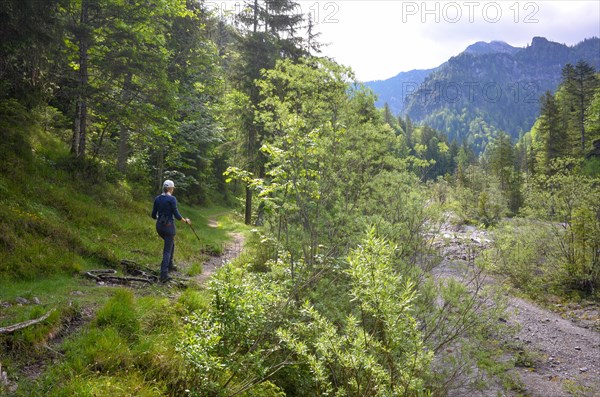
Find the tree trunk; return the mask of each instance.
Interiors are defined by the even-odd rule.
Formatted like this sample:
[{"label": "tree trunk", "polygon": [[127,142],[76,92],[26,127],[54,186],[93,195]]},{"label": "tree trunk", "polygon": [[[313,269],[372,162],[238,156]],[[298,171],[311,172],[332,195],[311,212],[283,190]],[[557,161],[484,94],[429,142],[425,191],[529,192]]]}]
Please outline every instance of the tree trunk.
[{"label": "tree trunk", "polygon": [[162,191],[163,181],[162,181],[164,169],[164,148],[161,146],[159,150],[157,166],[157,173],[156,177],[158,182],[157,183],[157,189],[158,191]]},{"label": "tree trunk", "polygon": [[581,137],[581,146],[582,152],[585,152],[585,97],[585,93],[584,80],[583,75],[581,79],[580,90],[580,121]]},{"label": "tree trunk", "polygon": [[246,191],[245,210],[245,222],[246,226],[251,224],[252,212],[252,191],[250,187],[246,187]]},{"label": "tree trunk", "polygon": [[[129,143],[130,131],[127,125],[127,120],[121,120],[119,134],[118,154],[117,161],[117,170],[123,173],[127,171],[127,162],[129,154]],[[130,91],[132,79],[132,75],[131,72],[127,72],[124,79],[122,98],[122,102],[123,106],[128,106],[131,93]]]},{"label": "tree trunk", "polygon": [[117,155],[117,168],[120,173],[125,173],[127,169],[127,163],[129,152],[129,145],[128,145],[130,133],[128,128],[125,124],[121,124],[119,132],[118,157]]},{"label": "tree trunk", "polygon": [[78,93],[75,119],[71,144],[71,152],[75,157],[80,158],[85,155],[86,145],[87,121],[87,89],[89,80],[88,63],[89,35],[88,29],[89,15],[89,0],[82,0],[81,9],[80,20],[78,32],[79,52],[79,70]]},{"label": "tree trunk", "polygon": [[258,28],[258,0],[254,0],[253,13],[253,33],[255,33],[256,35]]}]

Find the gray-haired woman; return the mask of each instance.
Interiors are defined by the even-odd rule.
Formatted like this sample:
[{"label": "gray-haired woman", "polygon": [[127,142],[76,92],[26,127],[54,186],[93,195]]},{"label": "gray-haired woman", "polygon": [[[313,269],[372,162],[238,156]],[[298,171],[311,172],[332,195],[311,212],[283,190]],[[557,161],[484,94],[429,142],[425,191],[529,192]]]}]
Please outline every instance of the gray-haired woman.
[{"label": "gray-haired woman", "polygon": [[171,279],[168,275],[169,270],[175,270],[173,259],[175,247],[174,239],[176,231],[174,219],[180,220],[191,225],[191,221],[187,218],[183,218],[179,212],[177,206],[177,200],[172,194],[174,190],[174,182],[170,180],[166,180],[163,185],[163,193],[155,198],[152,213],[152,218],[157,220],[156,225],[157,234],[164,240],[163,255],[160,270],[160,282],[166,282]]}]

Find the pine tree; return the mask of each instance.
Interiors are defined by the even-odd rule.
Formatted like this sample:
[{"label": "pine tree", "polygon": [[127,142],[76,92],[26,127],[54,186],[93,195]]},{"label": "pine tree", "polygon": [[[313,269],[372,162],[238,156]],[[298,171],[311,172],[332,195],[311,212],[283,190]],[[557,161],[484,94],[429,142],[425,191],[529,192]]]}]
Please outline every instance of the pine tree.
[{"label": "pine tree", "polygon": [[[253,0],[246,3],[244,11],[239,15],[239,22],[246,28],[239,40],[239,50],[241,61],[239,65],[238,82],[240,90],[247,94],[254,109],[261,100],[255,83],[261,76],[261,71],[272,69],[278,59],[282,57],[295,59],[305,54],[302,41],[298,34],[303,20],[303,15],[298,13],[299,7],[297,3],[291,0]],[[264,160],[259,150],[266,137],[260,122],[254,118],[254,113],[252,110],[245,118],[244,128],[246,133],[246,149],[247,163],[246,168],[258,176],[264,176]],[[245,223],[250,225],[252,216],[252,190],[247,186],[245,201]],[[311,45],[315,45],[313,36]]]},{"label": "pine tree", "polygon": [[567,154],[568,144],[568,140],[567,131],[561,117],[560,109],[556,100],[550,92],[547,92],[541,99],[540,121],[538,125],[538,130],[542,138],[544,145],[544,161],[546,169],[549,169],[549,165],[552,160],[563,156]]},{"label": "pine tree", "polygon": [[600,81],[596,75],[594,67],[584,61],[580,61],[574,66],[567,63],[562,72],[563,80],[563,84],[566,94],[566,105],[570,111],[571,116],[580,138],[582,152],[586,151],[586,129],[585,122],[586,110],[589,106],[593,98],[595,89],[600,86]]},{"label": "pine tree", "polygon": [[413,139],[414,128],[413,124],[409,116],[407,114],[404,123],[405,127],[402,128],[404,129],[406,136],[406,142],[408,146],[411,150],[414,148],[414,137]]}]

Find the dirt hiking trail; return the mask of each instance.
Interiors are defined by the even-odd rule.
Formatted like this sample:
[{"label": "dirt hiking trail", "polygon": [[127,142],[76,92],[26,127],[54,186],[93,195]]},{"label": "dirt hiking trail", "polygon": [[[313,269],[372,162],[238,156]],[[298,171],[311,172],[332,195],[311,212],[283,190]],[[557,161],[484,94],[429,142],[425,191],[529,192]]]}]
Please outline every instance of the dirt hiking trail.
[{"label": "dirt hiking trail", "polygon": [[[205,283],[212,275],[215,271],[226,263],[238,257],[242,252],[244,247],[245,239],[244,235],[238,232],[232,232],[228,234],[231,236],[232,240],[225,245],[221,254],[215,256],[211,256],[207,261],[203,263],[202,273],[194,278],[200,284]],[[215,217],[211,217],[208,221],[209,227],[217,228],[219,225]]]}]

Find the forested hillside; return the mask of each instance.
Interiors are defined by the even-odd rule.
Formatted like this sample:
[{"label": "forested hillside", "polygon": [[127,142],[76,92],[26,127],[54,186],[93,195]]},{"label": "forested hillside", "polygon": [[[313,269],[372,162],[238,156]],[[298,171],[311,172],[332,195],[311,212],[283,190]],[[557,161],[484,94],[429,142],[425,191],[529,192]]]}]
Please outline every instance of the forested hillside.
[{"label": "forested hillside", "polygon": [[[483,151],[478,139],[458,141],[443,130],[376,107],[374,93],[355,79],[352,69],[318,54],[321,45],[310,16],[300,14],[292,0],[248,1],[234,16],[214,11],[214,4],[181,0],[11,0],[0,3],[0,156],[0,394],[10,396],[392,396],[535,395],[545,389],[593,394],[600,391],[600,366],[590,358],[598,351],[600,266],[600,79],[594,65],[581,61],[561,67],[560,88],[543,96],[536,125],[516,142],[509,134],[494,131]],[[571,326],[585,338],[564,342],[580,361],[566,359],[559,373],[530,384],[530,369],[547,370],[541,349],[516,336],[522,323],[511,309],[516,294],[546,306],[532,321],[541,323],[559,307],[571,316],[570,304],[587,308],[585,321]],[[174,278],[159,283],[158,270],[162,245],[149,212],[165,178],[173,181],[181,212],[193,222],[177,228]],[[481,67],[493,67],[506,84],[522,81],[506,70],[510,54],[480,54]],[[472,80],[478,73],[471,54],[463,54],[447,69]],[[557,339],[547,345],[564,346]]]},{"label": "forested hillside", "polygon": [[460,144],[465,139],[479,154],[491,139],[501,131],[508,133],[513,139],[517,139],[530,129],[539,114],[539,98],[547,91],[555,92],[560,82],[562,68],[569,63],[574,65],[579,61],[585,61],[596,69],[600,68],[600,38],[587,39],[572,47],[550,41],[541,37],[534,37],[530,46],[523,48],[514,48],[503,42],[479,43],[471,45],[462,53],[429,72],[421,71],[425,75],[405,74],[414,80],[402,81],[402,86],[396,83],[398,77],[381,82],[367,83],[379,97],[380,108],[387,102],[393,114],[408,115],[415,123],[425,123],[446,134],[450,142],[456,139]]}]

